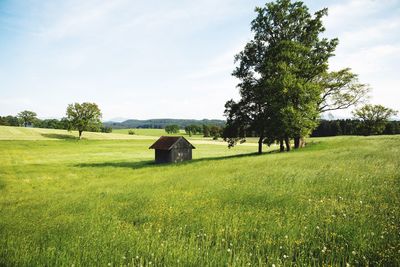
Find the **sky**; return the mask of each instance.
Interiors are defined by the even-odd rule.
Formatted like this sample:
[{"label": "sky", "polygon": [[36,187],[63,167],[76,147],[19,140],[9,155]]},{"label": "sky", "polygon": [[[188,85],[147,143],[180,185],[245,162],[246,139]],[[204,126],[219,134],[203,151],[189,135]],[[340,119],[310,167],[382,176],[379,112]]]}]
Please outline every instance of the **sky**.
[{"label": "sky", "polygon": [[[264,5],[266,1],[252,0],[204,0],[200,1],[182,0],[152,0],[142,1],[120,0],[0,0],[0,115],[14,115],[23,110],[34,110],[40,118],[60,118],[64,116],[67,105],[76,102],[95,102],[101,108],[104,120],[133,118],[138,119],[163,118],[208,119],[223,119],[224,103],[230,99],[238,99],[237,81],[231,74],[235,66],[234,57],[252,37],[249,24],[255,16],[254,7]],[[325,7],[329,8],[329,16],[324,19],[326,30],[325,36],[340,38],[336,54],[330,61],[330,70],[336,70],[348,67],[358,74],[361,82],[371,85],[370,103],[383,105],[400,111],[400,0],[329,0],[325,1],[305,0],[305,4],[314,12]],[[332,113],[336,118],[351,117],[351,109]]]}]

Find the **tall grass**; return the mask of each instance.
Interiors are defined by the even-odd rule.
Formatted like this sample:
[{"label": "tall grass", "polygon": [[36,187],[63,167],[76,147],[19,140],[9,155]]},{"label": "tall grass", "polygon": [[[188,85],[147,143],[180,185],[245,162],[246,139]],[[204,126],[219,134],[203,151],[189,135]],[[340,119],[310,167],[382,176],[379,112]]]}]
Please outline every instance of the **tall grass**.
[{"label": "tall grass", "polygon": [[153,151],[147,149],[152,140],[79,141],[0,141],[0,265],[32,266],[36,265],[59,266],[119,265],[141,266],[234,266],[347,265],[388,265],[395,266],[400,264],[400,186],[399,136],[382,137],[344,137],[309,140],[310,145],[305,149],[289,153],[268,153],[261,155],[239,156],[254,151],[254,147],[244,146],[231,150],[219,145],[197,144],[193,161],[175,165],[152,165]]}]

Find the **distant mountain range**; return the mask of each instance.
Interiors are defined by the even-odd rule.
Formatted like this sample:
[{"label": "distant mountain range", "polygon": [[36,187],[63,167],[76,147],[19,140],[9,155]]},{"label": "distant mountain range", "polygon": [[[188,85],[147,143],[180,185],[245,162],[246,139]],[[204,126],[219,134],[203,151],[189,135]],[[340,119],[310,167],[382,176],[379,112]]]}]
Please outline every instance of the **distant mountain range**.
[{"label": "distant mountain range", "polygon": [[131,119],[120,122],[112,121],[102,122],[106,126],[112,127],[114,129],[140,128],[159,128],[161,129],[168,125],[173,125],[173,124],[177,125],[181,128],[192,124],[199,125],[204,125],[202,124],[211,125],[216,125],[221,126],[225,124],[225,120],[210,119],[212,120],[206,119],[199,120],[189,119],[156,119],[142,120]]}]

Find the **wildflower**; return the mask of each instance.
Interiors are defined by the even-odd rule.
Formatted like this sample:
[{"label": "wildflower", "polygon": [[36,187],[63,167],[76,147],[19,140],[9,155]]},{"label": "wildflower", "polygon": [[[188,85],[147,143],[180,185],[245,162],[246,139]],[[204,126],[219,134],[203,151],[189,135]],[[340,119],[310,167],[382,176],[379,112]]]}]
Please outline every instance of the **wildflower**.
[{"label": "wildflower", "polygon": [[231,251],[231,249],[228,248],[227,251],[229,254]]},{"label": "wildflower", "polygon": [[123,257],[121,258],[125,260],[127,258],[125,256],[121,256]]},{"label": "wildflower", "polygon": [[348,263],[346,263],[346,267],[350,267],[351,265]]},{"label": "wildflower", "polygon": [[288,258],[288,256],[284,254],[283,257],[284,259]]},{"label": "wildflower", "polygon": [[150,260],[149,265],[152,265],[152,262]]},{"label": "wildflower", "polygon": [[159,229],[158,232],[161,233],[161,229]]},{"label": "wildflower", "polygon": [[353,253],[351,254],[356,255],[356,252],[354,251],[351,252]]},{"label": "wildflower", "polygon": [[139,256],[137,254],[136,259],[139,259]]},{"label": "wildflower", "polygon": [[288,235],[285,235],[285,239],[288,239]]},{"label": "wildflower", "polygon": [[363,203],[360,199],[360,204],[362,204]]},{"label": "wildflower", "polygon": [[322,253],[325,253],[327,249],[325,246],[324,246],[322,250]]},{"label": "wildflower", "polygon": [[320,229],[319,226],[316,226],[316,229],[319,230]]},{"label": "wildflower", "polygon": [[106,264],[109,266],[111,266],[111,263]]},{"label": "wildflower", "polygon": [[222,242],[225,242],[225,239],[223,237]]}]

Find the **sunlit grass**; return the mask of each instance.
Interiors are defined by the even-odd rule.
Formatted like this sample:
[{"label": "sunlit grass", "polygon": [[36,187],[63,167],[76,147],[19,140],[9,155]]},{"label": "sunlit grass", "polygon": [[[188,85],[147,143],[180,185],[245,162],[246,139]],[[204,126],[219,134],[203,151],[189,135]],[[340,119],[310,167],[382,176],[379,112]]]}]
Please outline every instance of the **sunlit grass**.
[{"label": "sunlit grass", "polygon": [[400,171],[399,146],[400,136],[349,137],[310,139],[307,149],[290,153],[267,153],[263,155],[234,156],[255,152],[255,146],[242,146],[229,151],[224,145],[197,144],[193,162],[174,165],[152,165],[154,151],[147,149],[154,140],[118,140],[0,141],[0,265],[32,266],[37,265],[57,266],[126,265],[206,266],[283,265],[384,265],[395,266],[400,264],[399,210],[400,202]]}]

